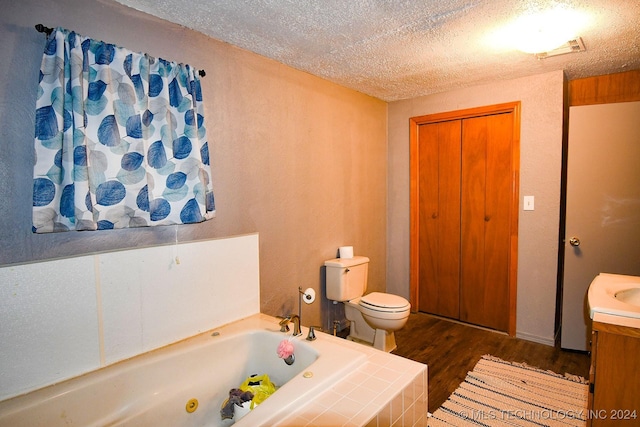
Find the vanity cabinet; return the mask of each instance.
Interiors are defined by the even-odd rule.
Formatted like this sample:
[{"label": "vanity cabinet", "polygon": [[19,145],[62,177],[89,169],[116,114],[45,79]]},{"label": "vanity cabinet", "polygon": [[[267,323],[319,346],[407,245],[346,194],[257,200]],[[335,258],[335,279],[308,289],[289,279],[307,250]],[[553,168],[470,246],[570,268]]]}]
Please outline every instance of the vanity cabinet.
[{"label": "vanity cabinet", "polygon": [[597,427],[606,426],[640,426],[640,329],[628,326],[597,321],[598,312],[592,324],[591,363],[589,378],[588,420],[587,426]]}]

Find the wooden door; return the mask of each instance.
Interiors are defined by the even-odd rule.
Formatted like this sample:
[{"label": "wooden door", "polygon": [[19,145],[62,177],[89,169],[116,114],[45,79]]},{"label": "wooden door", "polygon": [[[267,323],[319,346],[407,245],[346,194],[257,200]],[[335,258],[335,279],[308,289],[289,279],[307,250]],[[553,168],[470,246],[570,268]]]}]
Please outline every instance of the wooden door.
[{"label": "wooden door", "polygon": [[511,203],[511,160],[513,129],[512,113],[499,114],[466,119],[462,120],[461,225],[460,320],[471,323],[503,331],[508,331],[509,313],[509,270]]},{"label": "wooden door", "polygon": [[419,196],[421,207],[419,214],[422,227],[418,237],[421,256],[420,268],[420,293],[419,310],[457,319],[459,315],[460,261],[460,216],[461,126],[460,120],[455,120],[422,125],[419,134],[420,163],[419,188]]},{"label": "wooden door", "polygon": [[455,112],[411,118],[411,302],[414,309],[453,318],[515,334],[519,149],[519,102]]}]

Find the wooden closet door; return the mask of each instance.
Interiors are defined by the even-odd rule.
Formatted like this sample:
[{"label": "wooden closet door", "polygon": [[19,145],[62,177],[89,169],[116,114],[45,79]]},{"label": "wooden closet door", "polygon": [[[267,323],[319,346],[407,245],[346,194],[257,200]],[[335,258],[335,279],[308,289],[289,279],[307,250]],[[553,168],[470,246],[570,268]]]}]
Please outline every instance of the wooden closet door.
[{"label": "wooden closet door", "polygon": [[512,169],[513,118],[511,113],[498,114],[471,118],[462,120],[461,217],[460,320],[503,331],[509,330],[509,268],[512,189]]},{"label": "wooden closet door", "polygon": [[452,318],[503,331],[515,336],[516,326],[517,264],[520,102],[513,102],[463,110],[413,117],[410,121],[410,294],[412,309]]},{"label": "wooden closet door", "polygon": [[455,120],[421,125],[419,129],[418,143],[420,176],[419,181],[420,218],[419,245],[420,256],[419,267],[420,286],[419,303],[419,310],[443,316],[455,318],[459,318],[460,260],[460,170],[461,148],[461,120]]}]

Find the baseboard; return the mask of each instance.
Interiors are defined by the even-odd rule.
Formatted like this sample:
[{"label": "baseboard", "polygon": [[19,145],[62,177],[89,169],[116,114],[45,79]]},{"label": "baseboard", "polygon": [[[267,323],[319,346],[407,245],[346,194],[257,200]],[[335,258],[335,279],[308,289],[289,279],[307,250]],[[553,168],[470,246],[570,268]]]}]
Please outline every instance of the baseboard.
[{"label": "baseboard", "polygon": [[[554,347],[555,343],[554,338],[542,337],[524,332],[520,332],[516,331],[516,338],[522,339]],[[419,312],[420,314],[436,318],[455,323],[461,324],[467,326],[489,331],[500,334],[509,335],[505,332],[496,330],[476,325],[471,324],[454,319],[444,317],[428,313]]]},{"label": "baseboard", "polygon": [[524,332],[516,332],[516,337],[522,339],[554,347],[555,346],[555,342],[553,338],[542,337]]}]

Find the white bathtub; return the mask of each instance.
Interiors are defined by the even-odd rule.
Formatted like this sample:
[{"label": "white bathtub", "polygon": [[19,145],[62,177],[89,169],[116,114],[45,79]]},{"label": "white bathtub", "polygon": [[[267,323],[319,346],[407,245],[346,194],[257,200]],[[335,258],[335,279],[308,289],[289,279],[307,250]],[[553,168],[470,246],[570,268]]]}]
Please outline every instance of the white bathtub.
[{"label": "white bathtub", "polygon": [[[259,314],[169,346],[30,393],[0,402],[0,426],[160,426],[230,426],[250,426],[271,425],[286,414],[310,401],[319,393],[365,362],[366,352],[340,345],[335,337],[319,333],[315,342],[306,341],[303,336],[294,338],[295,363],[289,366],[276,355],[277,345],[288,336],[279,331],[277,318]],[[255,409],[238,420],[222,420],[220,414],[221,405],[227,399],[229,390],[237,387],[251,374],[268,374],[279,389]],[[187,401],[196,398],[199,406],[192,414],[186,411]]]}]

